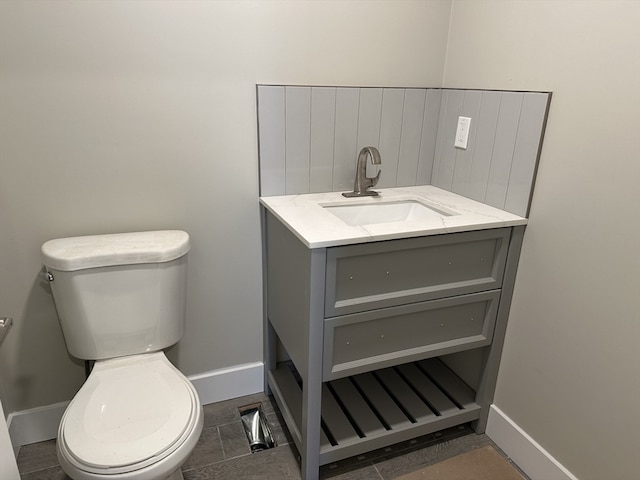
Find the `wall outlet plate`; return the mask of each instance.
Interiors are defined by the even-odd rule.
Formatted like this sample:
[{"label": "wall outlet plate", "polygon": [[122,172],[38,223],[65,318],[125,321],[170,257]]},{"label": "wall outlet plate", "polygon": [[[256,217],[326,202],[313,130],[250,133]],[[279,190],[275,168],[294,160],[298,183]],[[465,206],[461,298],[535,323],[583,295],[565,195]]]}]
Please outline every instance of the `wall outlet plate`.
[{"label": "wall outlet plate", "polygon": [[456,148],[466,149],[467,145],[470,127],[471,118],[459,116],[458,121],[454,145]]}]

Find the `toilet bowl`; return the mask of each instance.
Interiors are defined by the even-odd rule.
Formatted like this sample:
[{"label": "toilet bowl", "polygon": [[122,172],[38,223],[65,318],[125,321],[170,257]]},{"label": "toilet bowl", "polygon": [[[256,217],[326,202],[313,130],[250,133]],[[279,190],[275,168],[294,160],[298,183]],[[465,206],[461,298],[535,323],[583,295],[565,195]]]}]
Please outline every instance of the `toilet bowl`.
[{"label": "toilet bowl", "polygon": [[203,427],[202,407],[192,383],[164,356],[163,350],[179,341],[183,334],[186,308],[186,271],[190,239],[186,231],[170,230],[51,239],[42,246],[42,255],[68,352],[77,358],[96,361],[92,371],[65,411],[58,430],[57,446],[59,463],[67,475],[75,480],[178,480],[183,478],[180,468],[197,443]]},{"label": "toilet bowl", "polygon": [[96,362],[92,372],[64,413],[58,432],[58,456],[61,467],[74,480],[118,479],[138,480],[181,479],[180,466],[192,451],[202,431],[203,417],[197,394],[191,384],[168,360],[162,352],[152,353]]}]

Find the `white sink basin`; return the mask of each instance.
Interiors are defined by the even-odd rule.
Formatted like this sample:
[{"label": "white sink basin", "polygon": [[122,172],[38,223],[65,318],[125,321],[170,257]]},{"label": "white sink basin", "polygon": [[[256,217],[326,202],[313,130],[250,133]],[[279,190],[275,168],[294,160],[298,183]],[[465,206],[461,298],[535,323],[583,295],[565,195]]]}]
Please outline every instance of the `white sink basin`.
[{"label": "white sink basin", "polygon": [[324,205],[322,207],[348,225],[355,226],[385,223],[415,221],[424,221],[447,217],[458,214],[457,212],[449,211],[431,206],[425,204],[416,200],[396,200],[390,201],[378,200],[375,200],[364,203],[345,203]]}]

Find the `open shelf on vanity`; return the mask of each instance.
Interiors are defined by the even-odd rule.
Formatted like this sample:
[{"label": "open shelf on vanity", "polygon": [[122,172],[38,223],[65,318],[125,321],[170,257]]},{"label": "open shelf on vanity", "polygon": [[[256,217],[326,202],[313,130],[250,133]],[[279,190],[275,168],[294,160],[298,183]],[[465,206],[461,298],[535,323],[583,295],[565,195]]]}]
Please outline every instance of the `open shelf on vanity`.
[{"label": "open shelf on vanity", "polygon": [[[456,425],[476,420],[480,417],[481,406],[475,401],[475,392],[439,359],[432,358],[329,381],[322,384],[321,424],[319,464],[322,465]],[[297,446],[301,448],[302,391],[303,385],[291,363],[280,363],[277,368],[268,374],[269,384]]]}]

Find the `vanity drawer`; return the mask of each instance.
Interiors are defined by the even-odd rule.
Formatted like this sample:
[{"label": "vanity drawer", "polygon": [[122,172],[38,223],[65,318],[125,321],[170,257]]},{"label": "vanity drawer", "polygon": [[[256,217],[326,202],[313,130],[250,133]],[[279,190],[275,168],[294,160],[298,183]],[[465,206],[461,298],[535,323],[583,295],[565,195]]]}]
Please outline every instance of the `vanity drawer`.
[{"label": "vanity drawer", "polygon": [[500,293],[500,289],[471,294],[332,318],[325,320],[324,330],[323,381],[329,380],[426,358],[484,346],[491,343]]},{"label": "vanity drawer", "polygon": [[447,234],[331,248],[327,249],[325,318],[439,298],[500,288],[510,235],[510,228],[504,228],[452,234]]}]

